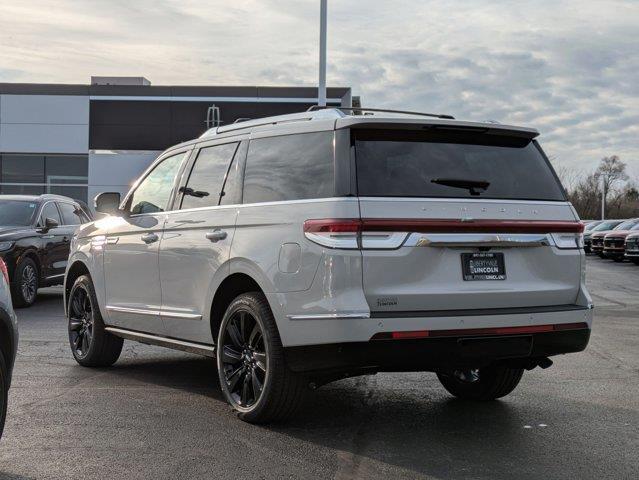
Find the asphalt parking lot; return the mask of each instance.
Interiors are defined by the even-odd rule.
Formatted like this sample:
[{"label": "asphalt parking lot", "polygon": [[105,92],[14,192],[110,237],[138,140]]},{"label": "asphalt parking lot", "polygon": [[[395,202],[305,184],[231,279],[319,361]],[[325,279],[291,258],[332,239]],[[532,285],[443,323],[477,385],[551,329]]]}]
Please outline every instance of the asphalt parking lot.
[{"label": "asphalt parking lot", "polygon": [[587,280],[598,308],[590,347],[582,353],[556,358],[553,368],[527,372],[517,390],[501,401],[475,405],[451,399],[432,374],[381,374],[336,382],[310,394],[301,412],[286,424],[268,427],[245,425],[232,415],[217,386],[214,361],[128,341],[119,362],[110,369],[85,369],[75,363],[68,348],[60,289],[47,289],[33,308],[19,311],[21,337],[5,431],[0,446],[0,479],[58,479],[305,478],[471,478],[476,479],[637,478],[639,462],[639,267],[590,257]]}]

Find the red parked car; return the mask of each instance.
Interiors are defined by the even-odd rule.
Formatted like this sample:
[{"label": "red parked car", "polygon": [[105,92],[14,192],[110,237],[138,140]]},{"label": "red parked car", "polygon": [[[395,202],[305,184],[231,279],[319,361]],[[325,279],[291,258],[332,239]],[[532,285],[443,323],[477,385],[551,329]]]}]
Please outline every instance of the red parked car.
[{"label": "red parked car", "polygon": [[590,238],[590,248],[591,252],[598,255],[602,258],[604,258],[604,236],[616,228],[624,225],[629,221],[619,220],[607,220],[593,229]]},{"label": "red parked car", "polygon": [[610,258],[617,262],[621,262],[624,260],[625,248],[625,240],[628,235],[639,230],[639,219],[635,219],[622,223],[612,231],[608,233],[604,236],[604,247],[603,251],[605,257]]}]

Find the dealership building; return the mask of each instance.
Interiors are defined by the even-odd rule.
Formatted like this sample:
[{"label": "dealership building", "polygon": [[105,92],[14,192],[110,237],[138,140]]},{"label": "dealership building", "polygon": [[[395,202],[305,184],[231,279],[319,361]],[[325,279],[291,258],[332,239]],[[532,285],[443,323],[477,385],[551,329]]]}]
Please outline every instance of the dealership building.
[{"label": "dealership building", "polygon": [[[91,77],[91,85],[0,83],[0,194],[30,194],[53,193],[66,195],[88,203],[100,191],[116,191],[125,193],[140,173],[167,147],[199,136],[210,126],[230,124],[238,120],[304,111],[317,102],[317,88],[306,87],[192,86],[153,86],[144,77]],[[327,104],[337,106],[351,106],[351,88],[327,88]]]}]

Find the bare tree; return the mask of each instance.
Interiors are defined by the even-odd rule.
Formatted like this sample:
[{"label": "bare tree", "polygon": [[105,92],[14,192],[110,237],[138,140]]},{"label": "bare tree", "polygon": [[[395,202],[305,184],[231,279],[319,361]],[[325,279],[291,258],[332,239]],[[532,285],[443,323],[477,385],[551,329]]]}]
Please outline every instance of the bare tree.
[{"label": "bare tree", "polygon": [[604,206],[606,205],[607,199],[609,194],[619,183],[624,182],[629,178],[626,172],[626,164],[616,155],[611,155],[613,156],[603,158],[594,175],[598,182],[602,181],[603,186]]}]

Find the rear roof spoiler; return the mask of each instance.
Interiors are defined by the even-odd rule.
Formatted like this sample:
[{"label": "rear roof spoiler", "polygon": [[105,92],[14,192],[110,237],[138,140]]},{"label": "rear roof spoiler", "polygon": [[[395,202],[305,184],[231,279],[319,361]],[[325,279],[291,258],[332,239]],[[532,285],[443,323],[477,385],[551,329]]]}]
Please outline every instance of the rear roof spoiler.
[{"label": "rear roof spoiler", "polygon": [[409,129],[438,130],[483,133],[495,135],[502,135],[529,139],[531,140],[539,136],[539,131],[533,128],[519,127],[508,125],[479,123],[475,122],[453,121],[435,118],[431,119],[399,119],[355,117],[345,117],[340,119],[336,120],[336,128],[360,128]]}]

